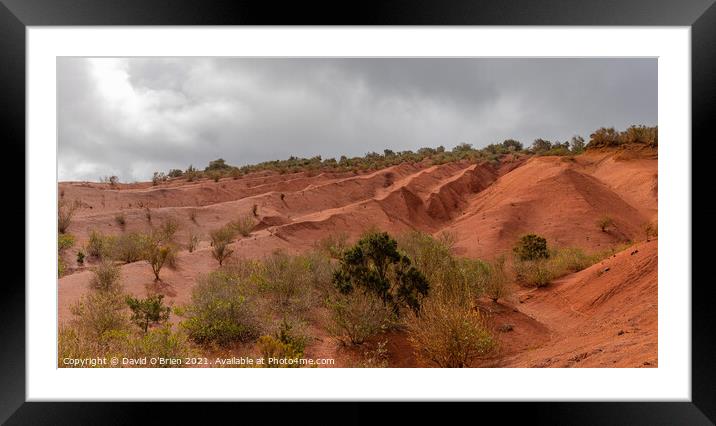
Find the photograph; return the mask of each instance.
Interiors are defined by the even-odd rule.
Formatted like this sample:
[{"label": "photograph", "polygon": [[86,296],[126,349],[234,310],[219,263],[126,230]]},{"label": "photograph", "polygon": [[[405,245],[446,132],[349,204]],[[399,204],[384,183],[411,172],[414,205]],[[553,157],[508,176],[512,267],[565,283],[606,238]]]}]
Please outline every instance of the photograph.
[{"label": "photograph", "polygon": [[648,57],[56,57],[57,158],[57,368],[658,368],[658,58]]}]

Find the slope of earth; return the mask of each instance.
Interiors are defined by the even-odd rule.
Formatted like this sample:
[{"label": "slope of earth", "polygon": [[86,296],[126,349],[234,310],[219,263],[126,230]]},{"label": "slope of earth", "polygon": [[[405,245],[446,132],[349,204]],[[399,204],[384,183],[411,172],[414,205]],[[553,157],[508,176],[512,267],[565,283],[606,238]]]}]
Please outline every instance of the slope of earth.
[{"label": "slope of earth", "polygon": [[[574,246],[590,251],[600,251],[628,241],[643,239],[645,224],[656,217],[656,185],[657,159],[639,157],[632,160],[618,160],[619,152],[583,155],[574,158],[564,157],[533,157],[520,167],[500,177],[487,189],[471,196],[459,217],[442,229],[456,235],[458,253],[467,257],[490,258],[500,254],[507,254],[516,240],[525,233],[537,233],[544,236],[555,246]],[[597,224],[601,218],[610,218],[614,223],[604,233]]]},{"label": "slope of earth", "polygon": [[657,283],[658,247],[657,240],[637,244],[584,270],[558,280],[545,288],[519,291],[517,309],[547,328],[550,334],[549,340],[537,346],[500,360],[497,366],[514,367],[656,367],[658,350],[657,342],[658,328],[658,287]]},{"label": "slope of earth", "polygon": [[[87,291],[93,262],[90,258],[82,268],[75,263],[76,248],[84,246],[92,229],[108,234],[148,231],[170,218],[180,224],[176,239],[183,246],[192,234],[200,237],[199,247],[191,253],[182,246],[175,270],[164,268],[161,272],[162,282],[155,284],[150,266],[143,261],[122,265],[122,282],[128,292],[142,297],[153,292],[165,293],[168,304],[178,305],[188,301],[197,276],[218,269],[208,242],[208,232],[244,215],[252,216],[257,225],[252,234],[233,243],[234,257],[262,257],[277,249],[299,252],[312,248],[319,239],[341,232],[353,239],[372,226],[394,233],[417,229],[437,235],[445,231],[455,235],[458,256],[488,258],[508,252],[521,233],[534,232],[545,236],[552,246],[573,246],[589,251],[609,249],[626,241],[643,241],[643,224],[657,217],[657,161],[655,152],[592,152],[569,159],[562,157],[537,157],[507,161],[498,164],[459,162],[437,165],[407,163],[368,173],[254,173],[234,179],[191,182],[179,179],[153,186],[149,183],[121,185],[113,189],[104,184],[65,182],[59,184],[60,199],[80,204],[69,230],[78,241],[64,256],[70,272],[58,281],[59,321],[70,319],[70,307]],[[656,365],[656,242],[637,245],[584,271],[565,277],[542,290],[516,291],[522,303],[484,304],[498,325],[512,323],[514,330],[498,334],[502,342],[499,357],[478,362],[482,366],[627,366]],[[408,344],[398,337],[390,341],[391,365],[416,366]],[[336,349],[324,330],[317,330],[321,343],[306,350],[328,356]],[[603,233],[594,223],[608,215],[615,225]],[[122,226],[117,216],[125,218]]]},{"label": "slope of earth", "polygon": [[[498,171],[491,165],[457,162],[442,165],[404,164],[365,174],[320,174],[308,177],[301,173],[293,175],[246,176],[238,179],[226,178],[218,182],[208,181],[153,186],[131,185],[114,190],[103,184],[61,183],[59,189],[62,200],[69,204],[79,202],[79,207],[67,231],[76,237],[75,249],[68,251],[64,258],[70,273],[59,280],[60,319],[68,318],[70,306],[85,292],[91,275],[92,259],[88,259],[83,267],[76,264],[76,248],[85,246],[93,230],[109,235],[150,231],[170,218],[180,226],[175,238],[181,247],[175,271],[164,267],[162,290],[169,303],[180,303],[187,300],[197,275],[215,270],[217,265],[211,254],[208,233],[242,216],[251,216],[257,225],[252,234],[233,243],[235,257],[262,257],[277,249],[298,252],[312,248],[320,238],[340,232],[354,238],[373,226],[394,233],[415,229],[433,232],[465,206],[466,197],[487,187],[497,176]],[[141,296],[155,287],[149,266],[143,260],[122,266],[122,278],[127,291]],[[192,234],[200,238],[199,247],[191,253],[184,247]]]}]

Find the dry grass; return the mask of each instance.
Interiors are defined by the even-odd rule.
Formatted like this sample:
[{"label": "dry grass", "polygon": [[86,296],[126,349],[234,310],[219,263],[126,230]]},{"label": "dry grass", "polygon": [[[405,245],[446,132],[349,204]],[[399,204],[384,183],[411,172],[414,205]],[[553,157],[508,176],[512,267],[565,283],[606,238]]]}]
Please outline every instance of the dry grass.
[{"label": "dry grass", "polygon": [[255,220],[249,215],[244,215],[229,223],[229,227],[231,227],[235,232],[244,237],[248,237],[251,233],[256,224]]},{"label": "dry grass", "polygon": [[548,285],[554,280],[568,274],[580,271],[613,254],[616,249],[611,249],[589,255],[580,249],[574,248],[559,248],[561,249],[552,250],[549,257],[545,259],[541,259],[524,261],[516,259],[513,267],[516,279],[518,283],[526,287],[543,287]]},{"label": "dry grass", "polygon": [[413,346],[418,357],[439,367],[450,368],[468,367],[474,359],[488,354],[495,350],[497,343],[488,325],[486,318],[476,309],[461,303],[453,304],[437,299],[428,300],[423,303],[419,316],[413,315],[407,322],[409,340]]},{"label": "dry grass", "polygon": [[126,226],[126,217],[124,213],[120,212],[115,215],[114,219],[115,221],[122,230],[124,230]]},{"label": "dry grass", "polygon": [[77,202],[72,203],[68,203],[63,200],[59,202],[58,211],[58,231],[63,234],[66,232],[71,224],[74,215],[79,206]]},{"label": "dry grass", "polygon": [[234,236],[234,232],[231,226],[226,226],[210,232],[210,236],[212,249],[212,255],[219,263],[220,267],[226,259],[234,252],[229,246],[233,240]]},{"label": "dry grass", "polygon": [[90,281],[90,287],[95,290],[106,292],[120,292],[122,289],[120,268],[113,263],[112,261],[104,260],[92,270],[93,275]]},{"label": "dry grass", "polygon": [[191,233],[190,233],[188,237],[187,250],[188,248],[189,253],[191,253],[198,247],[199,241],[199,236],[195,234]]}]

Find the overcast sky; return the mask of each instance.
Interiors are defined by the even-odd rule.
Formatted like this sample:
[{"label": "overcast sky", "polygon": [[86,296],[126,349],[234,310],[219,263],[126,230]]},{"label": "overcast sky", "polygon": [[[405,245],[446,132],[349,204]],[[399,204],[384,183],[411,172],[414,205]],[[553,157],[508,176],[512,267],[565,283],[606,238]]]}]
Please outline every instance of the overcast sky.
[{"label": "overcast sky", "polygon": [[221,157],[234,166],[269,160],[320,155],[324,158],[361,155],[371,151],[404,150],[443,145],[448,149],[464,141],[478,147],[512,138],[529,145],[536,138],[565,141],[574,135],[587,136],[598,127],[613,126],[620,129],[632,124],[657,125],[657,59],[331,59],[151,58],[58,58],[58,171],[60,180],[97,180],[101,176],[117,175],[121,181],[149,180],[153,172],[193,165],[202,169],[211,160]]}]

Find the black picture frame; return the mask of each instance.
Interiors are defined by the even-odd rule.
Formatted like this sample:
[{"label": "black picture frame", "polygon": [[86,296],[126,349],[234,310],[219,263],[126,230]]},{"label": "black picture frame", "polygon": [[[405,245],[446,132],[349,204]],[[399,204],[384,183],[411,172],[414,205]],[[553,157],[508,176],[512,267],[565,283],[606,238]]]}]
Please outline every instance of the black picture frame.
[{"label": "black picture frame", "polygon": [[[577,26],[588,25],[686,26],[691,28],[692,114],[692,140],[713,145],[713,136],[708,133],[716,99],[716,7],[713,0],[666,1],[628,0],[617,1],[561,0],[507,0],[488,2],[463,0],[447,2],[413,0],[351,3],[289,2],[283,5],[266,2],[123,0],[0,0],[0,96],[3,149],[15,185],[5,184],[7,197],[13,202],[5,223],[30,225],[25,218],[25,186],[17,185],[17,177],[25,175],[25,51],[27,26],[126,25],[561,25]],[[481,403],[466,410],[500,414],[500,421],[528,420],[533,423],[567,424],[713,424],[716,420],[716,375],[713,368],[715,311],[712,307],[715,289],[710,280],[691,279],[692,299],[692,397],[690,402],[629,402]],[[0,420],[12,424],[126,424],[142,418],[147,403],[85,403],[25,402],[25,269],[18,266],[6,268],[0,303]],[[272,416],[270,423],[279,422],[281,418],[308,418],[321,411],[327,421],[365,423],[377,418],[370,405],[331,404],[328,409],[342,414],[342,418],[332,420],[325,407],[315,407],[312,403],[278,408],[273,402],[251,406],[252,411]],[[402,406],[393,407],[380,418],[407,423],[412,418],[439,417],[443,422],[457,407],[411,404],[410,408]],[[236,404],[220,404],[209,410],[188,403],[151,406],[184,421],[229,412],[239,419]],[[22,249],[14,242],[6,258],[19,264],[21,252],[25,266],[25,237],[20,226],[9,226],[5,231],[9,241],[23,241]],[[708,214],[716,212],[705,200],[692,197],[692,211]],[[692,250],[696,265],[705,265],[710,253]],[[695,188],[705,181],[694,175],[692,165],[692,181]],[[706,161],[703,152],[693,160]]]}]

